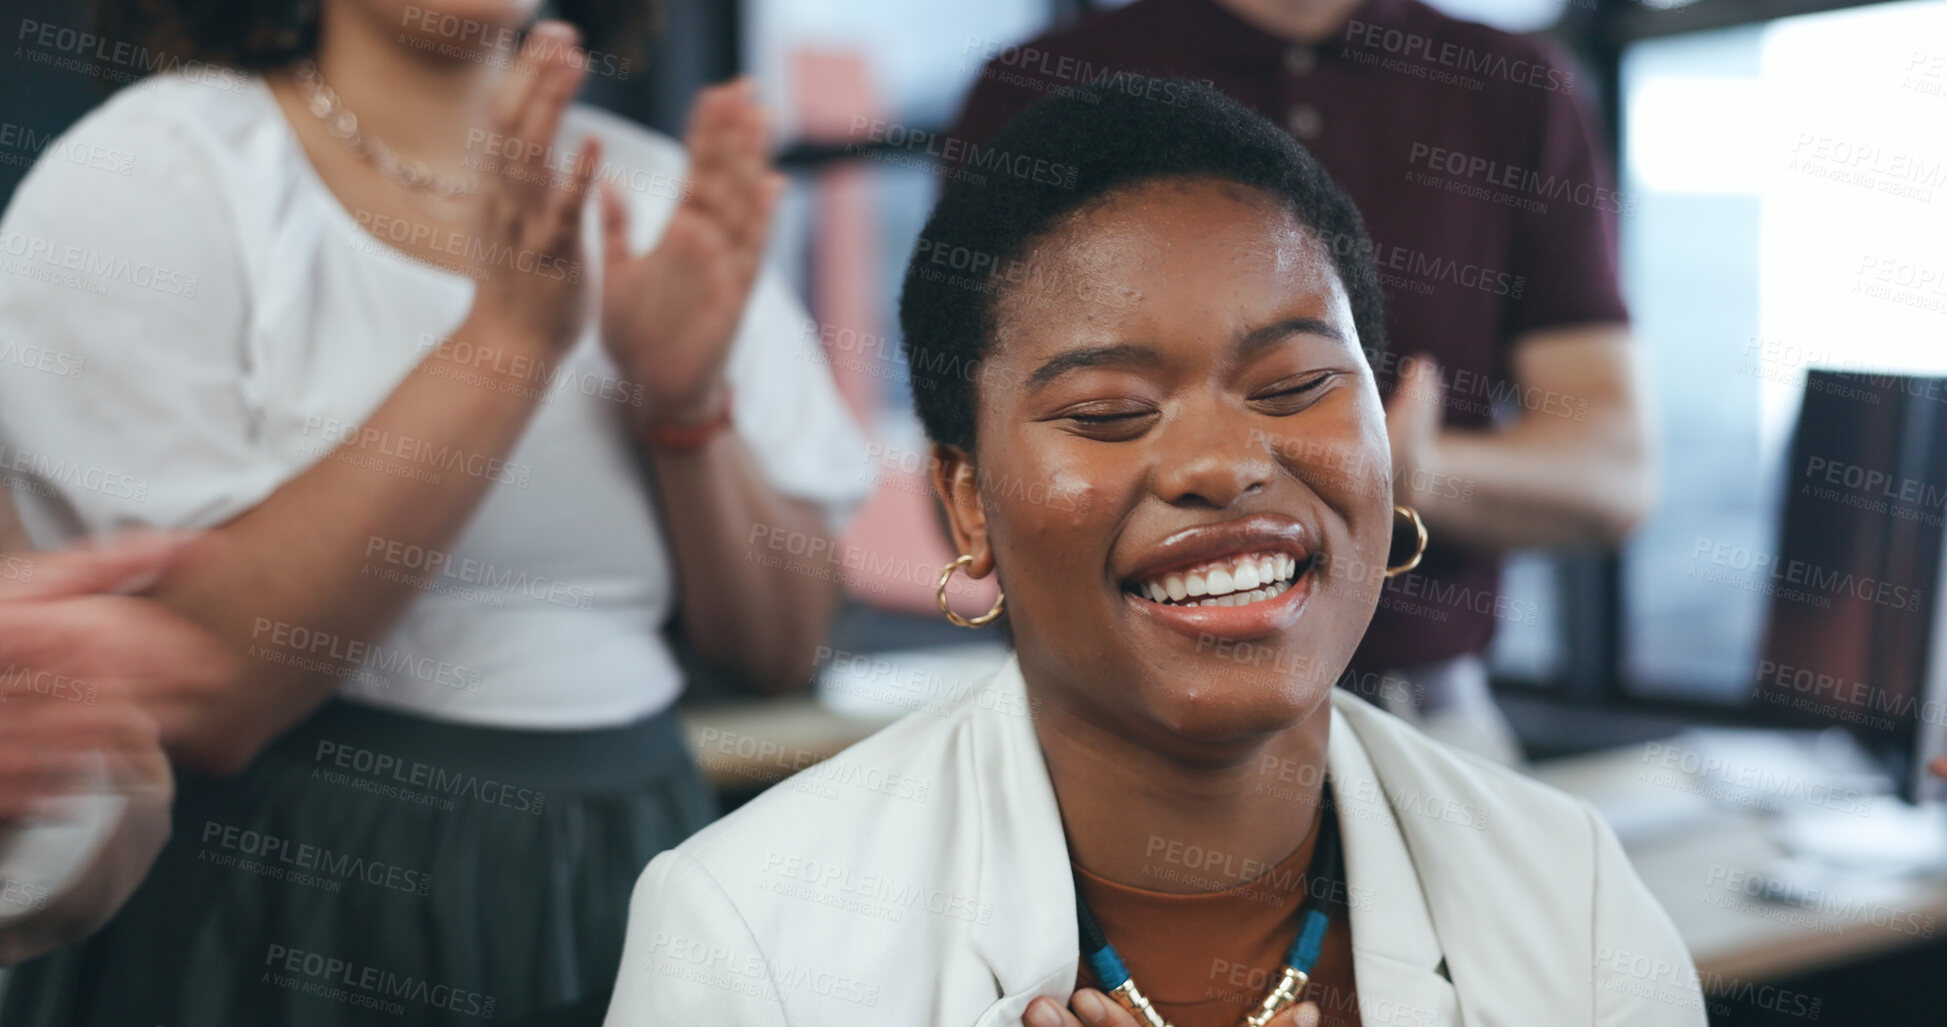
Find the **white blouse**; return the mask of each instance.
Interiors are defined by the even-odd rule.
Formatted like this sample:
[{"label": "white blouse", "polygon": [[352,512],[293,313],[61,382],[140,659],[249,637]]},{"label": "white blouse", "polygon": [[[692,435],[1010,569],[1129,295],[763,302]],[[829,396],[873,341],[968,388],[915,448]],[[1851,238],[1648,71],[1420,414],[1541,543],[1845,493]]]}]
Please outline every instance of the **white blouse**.
[{"label": "white blouse", "polygon": [[[101,153],[102,160],[43,159],[33,168],[0,224],[0,474],[38,546],[131,526],[212,528],[251,508],[344,441],[469,311],[475,280],[414,259],[380,241],[397,227],[346,209],[318,177],[262,79],[191,80],[163,74],[124,90],[75,126],[48,154]],[[356,572],[412,581],[421,592],[387,638],[368,646],[264,618],[252,634],[258,658],[349,663],[341,694],[358,701],[468,724],[555,729],[620,725],[665,707],[680,692],[681,674],[660,632],[675,604],[672,557],[621,418],[630,399],[591,322],[570,356],[533,379],[548,394],[518,445],[500,463],[399,438],[384,444],[424,475],[485,474],[495,482],[452,547],[432,554],[372,533]],[[816,328],[783,283],[767,273],[754,293],[729,362],[735,425],[765,477],[783,494],[818,504],[836,526],[867,492],[865,444],[820,360]],[[591,132],[604,142],[603,170],[632,205],[633,249],[657,239],[678,197],[685,155],[673,141],[593,109],[573,108],[562,122],[563,153]],[[599,253],[596,205],[590,202],[584,245]]]}]

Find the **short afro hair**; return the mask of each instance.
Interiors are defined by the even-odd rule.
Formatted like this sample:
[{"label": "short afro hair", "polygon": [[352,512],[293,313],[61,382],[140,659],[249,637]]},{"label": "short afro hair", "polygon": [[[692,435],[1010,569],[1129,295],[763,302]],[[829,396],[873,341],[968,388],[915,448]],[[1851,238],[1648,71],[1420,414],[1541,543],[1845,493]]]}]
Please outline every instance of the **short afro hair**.
[{"label": "short afro hair", "polygon": [[[965,159],[951,172],[905,272],[900,303],[902,342],[918,413],[931,440],[974,452],[977,371],[993,339],[1000,290],[1025,278],[1021,258],[1033,241],[1053,228],[1057,220],[1119,189],[1162,179],[1213,178],[1252,187],[1283,203],[1327,248],[1349,300],[1360,342],[1375,366],[1384,350],[1383,301],[1373,250],[1358,211],[1317,160],[1290,135],[1237,101],[1202,83],[1127,75],[1044,98],[1012,120],[992,142],[978,147],[954,141]],[[972,270],[972,278],[947,272]]]}]

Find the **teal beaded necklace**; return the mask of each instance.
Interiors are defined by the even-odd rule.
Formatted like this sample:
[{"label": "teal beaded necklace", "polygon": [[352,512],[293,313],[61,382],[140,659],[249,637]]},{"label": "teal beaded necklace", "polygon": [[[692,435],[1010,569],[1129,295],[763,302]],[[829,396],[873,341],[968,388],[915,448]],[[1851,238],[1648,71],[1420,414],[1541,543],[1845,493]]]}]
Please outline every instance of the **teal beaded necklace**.
[{"label": "teal beaded necklace", "polygon": [[[1242,1027],[1263,1027],[1302,996],[1321,951],[1331,918],[1326,910],[1335,887],[1318,888],[1309,882],[1319,880],[1334,884],[1343,878],[1343,859],[1336,819],[1328,804],[1320,819],[1320,834],[1308,871],[1307,897],[1302,909],[1300,930],[1288,948],[1281,977],[1256,1010],[1245,1018]],[[1078,879],[1075,886],[1078,921],[1083,953],[1094,976],[1114,1000],[1140,1018],[1147,1027],[1171,1027],[1140,989],[1088,908]],[[1312,867],[1324,867],[1322,879],[1309,874]]]}]

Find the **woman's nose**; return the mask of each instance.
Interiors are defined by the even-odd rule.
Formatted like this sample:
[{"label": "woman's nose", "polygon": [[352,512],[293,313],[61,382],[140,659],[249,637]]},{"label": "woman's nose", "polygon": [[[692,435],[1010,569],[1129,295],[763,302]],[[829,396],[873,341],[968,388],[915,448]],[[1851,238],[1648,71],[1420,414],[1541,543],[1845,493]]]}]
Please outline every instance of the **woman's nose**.
[{"label": "woman's nose", "polygon": [[1154,480],[1158,496],[1172,505],[1189,505],[1221,510],[1269,486],[1276,469],[1276,462],[1262,442],[1262,433],[1250,430],[1246,414],[1211,409],[1179,419],[1164,430]]}]

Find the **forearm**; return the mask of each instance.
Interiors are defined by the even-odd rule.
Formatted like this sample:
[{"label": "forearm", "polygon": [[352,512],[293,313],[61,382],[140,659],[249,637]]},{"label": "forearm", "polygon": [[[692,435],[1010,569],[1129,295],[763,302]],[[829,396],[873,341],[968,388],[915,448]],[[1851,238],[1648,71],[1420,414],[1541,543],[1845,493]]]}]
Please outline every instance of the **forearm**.
[{"label": "forearm", "polygon": [[1551,423],[1562,419],[1551,413],[1529,413],[1519,423],[1500,430],[1442,432],[1432,453],[1395,489],[1399,502],[1415,505],[1436,537],[1473,549],[1496,552],[1514,548],[1618,544],[1653,506],[1653,486],[1648,449],[1631,417],[1592,410],[1584,422]]},{"label": "forearm", "polygon": [[[705,659],[761,691],[777,692],[805,682],[814,665],[816,650],[836,608],[839,592],[836,577],[805,573],[766,556],[796,552],[815,564],[817,553],[833,553],[825,527],[812,507],[781,496],[764,480],[743,441],[726,432],[691,452],[653,451],[649,457],[664,529],[676,563],[682,619],[687,637]],[[803,539],[805,544],[774,553],[751,541],[755,538]]]},{"label": "forearm", "polygon": [[[164,725],[164,743],[177,758],[204,769],[235,769],[264,744],[321,704],[334,690],[337,674],[293,667],[296,657],[315,657],[380,638],[419,593],[404,576],[369,573],[375,546],[417,546],[438,551],[452,544],[488,490],[510,487],[504,462],[532,415],[540,389],[488,367],[461,366],[444,346],[428,355],[360,428],[255,508],[193,542],[152,594],[240,654],[239,671],[214,702]],[[479,318],[470,318],[453,337],[508,352],[539,351],[502,338]],[[318,651],[293,646],[298,634],[334,643]]]}]

